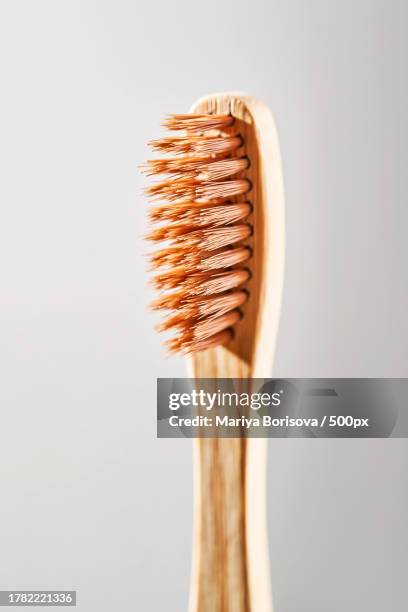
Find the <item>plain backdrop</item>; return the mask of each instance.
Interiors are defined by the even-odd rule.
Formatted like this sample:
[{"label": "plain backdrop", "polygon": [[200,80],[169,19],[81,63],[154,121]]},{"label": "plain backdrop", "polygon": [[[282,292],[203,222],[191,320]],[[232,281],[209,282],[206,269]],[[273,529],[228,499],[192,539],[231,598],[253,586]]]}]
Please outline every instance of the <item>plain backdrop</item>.
[{"label": "plain backdrop", "polygon": [[[147,308],[152,295],[146,275],[146,202],[141,193],[146,182],[137,168],[149,156],[147,141],[162,134],[160,123],[166,113],[187,111],[196,98],[214,91],[243,90],[264,100],[274,112],[281,140],[287,205],[287,265],[282,317],[274,374],[281,377],[402,377],[408,374],[407,325],[408,3],[397,0],[208,0],[204,3],[124,0],[0,0],[0,200],[1,332],[0,345],[0,589],[77,589],[79,609],[85,612],[187,610],[192,507],[191,444],[187,441],[155,439],[155,378],[186,375],[183,359],[165,359],[161,338],[152,330],[157,319]],[[407,608],[408,531],[406,482],[408,450],[406,440],[275,440],[270,445],[269,494],[270,539],[276,612],[404,612]]]}]

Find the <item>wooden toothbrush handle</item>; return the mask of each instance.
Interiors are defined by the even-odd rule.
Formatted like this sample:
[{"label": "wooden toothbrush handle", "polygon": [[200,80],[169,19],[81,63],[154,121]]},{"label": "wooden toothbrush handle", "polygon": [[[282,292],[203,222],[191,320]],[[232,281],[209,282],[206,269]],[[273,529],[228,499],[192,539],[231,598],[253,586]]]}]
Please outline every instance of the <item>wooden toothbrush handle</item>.
[{"label": "wooden toothbrush handle", "polygon": [[195,448],[196,474],[195,527],[194,557],[190,612],[271,612],[272,608],[270,586],[265,494],[266,490],[266,439],[227,438],[197,439]]},{"label": "wooden toothbrush handle", "polygon": [[[272,612],[266,513],[266,440],[246,438],[213,438],[195,440],[195,525],[193,565],[190,612]],[[228,344],[196,354],[189,358],[190,374],[192,378],[229,378],[245,380],[270,376],[277,335],[283,282],[285,239],[283,182],[278,138],[273,118],[266,106],[256,99],[239,93],[222,93],[208,96],[198,101],[190,111],[197,113],[231,114],[236,120],[229,130],[242,137],[244,151],[251,164],[244,172],[252,187],[247,197],[253,205],[253,212],[248,219],[253,228],[253,233],[246,243],[252,249],[252,256],[248,263],[252,276],[246,287],[250,296],[242,308],[243,318],[234,328],[234,335]]]}]

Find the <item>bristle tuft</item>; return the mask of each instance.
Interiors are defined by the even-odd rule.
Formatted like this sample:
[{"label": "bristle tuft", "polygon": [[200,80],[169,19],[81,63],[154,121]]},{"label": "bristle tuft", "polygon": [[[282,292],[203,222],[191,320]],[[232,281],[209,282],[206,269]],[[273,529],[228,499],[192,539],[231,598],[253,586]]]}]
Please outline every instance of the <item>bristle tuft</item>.
[{"label": "bristle tuft", "polygon": [[180,154],[188,154],[207,157],[209,159],[214,156],[224,156],[229,154],[243,145],[242,140],[239,136],[228,136],[224,137],[218,136],[187,136],[185,137],[171,137],[159,139],[150,143],[152,150],[165,153]]},{"label": "bristle tuft", "polygon": [[231,126],[234,122],[234,118],[230,115],[188,114],[174,114],[167,117],[163,125],[169,130],[187,130],[192,133],[200,133],[211,130],[222,130]]}]

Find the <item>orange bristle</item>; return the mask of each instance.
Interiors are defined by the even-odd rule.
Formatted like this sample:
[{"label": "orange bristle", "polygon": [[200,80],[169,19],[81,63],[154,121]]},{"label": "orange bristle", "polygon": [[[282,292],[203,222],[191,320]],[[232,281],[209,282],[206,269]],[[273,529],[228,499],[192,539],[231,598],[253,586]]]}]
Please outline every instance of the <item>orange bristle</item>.
[{"label": "orange bristle", "polygon": [[232,125],[234,122],[234,118],[230,115],[226,115],[194,114],[174,114],[167,117],[163,124],[168,130],[176,131],[179,130],[187,130],[191,133],[200,133],[212,130],[221,130]]},{"label": "orange bristle", "polygon": [[224,159],[208,163],[208,157],[199,158],[195,159],[191,157],[184,157],[182,158],[155,160],[148,161],[144,168],[145,173],[150,176],[161,174],[167,174],[177,178],[187,178],[185,177],[196,178],[202,181],[213,181],[218,180],[232,176],[248,168],[249,162],[246,157],[235,159]]},{"label": "orange bristle", "polygon": [[200,261],[200,267],[202,270],[225,269],[229,268],[245,261],[251,257],[251,250],[246,247],[243,248],[239,247],[234,249],[228,249],[204,258]]},{"label": "orange bristle", "polygon": [[152,221],[177,221],[188,222],[190,226],[219,225],[227,225],[245,218],[251,213],[251,206],[247,203],[229,204],[222,206],[221,205],[213,206],[212,203],[193,203],[189,202],[188,204],[179,205],[175,204],[170,210],[168,206],[153,207],[149,214]]},{"label": "orange bristle", "polygon": [[175,329],[177,336],[166,343],[171,352],[189,353],[208,349],[227,342],[233,337],[232,328],[237,325],[242,315],[240,310],[248,298],[249,292],[240,288],[250,280],[251,274],[245,266],[253,251],[245,244],[252,234],[252,228],[248,220],[252,212],[252,204],[246,200],[252,186],[245,174],[250,162],[245,154],[243,140],[234,126],[235,119],[229,115],[170,115],[163,124],[168,129],[184,132],[180,135],[151,142],[153,150],[170,153],[173,157],[148,161],[143,170],[149,175],[167,177],[146,189],[147,195],[154,200],[161,199],[163,203],[152,206],[149,213],[151,222],[162,224],[149,232],[148,239],[155,242],[163,241],[168,243],[150,256],[151,269],[158,270],[152,280],[155,287],[163,291],[173,290],[160,296],[151,306],[155,309],[171,311],[169,315],[157,328],[161,331]]},{"label": "orange bristle", "polygon": [[231,153],[243,144],[241,137],[237,136],[188,136],[184,137],[170,137],[157,140],[150,143],[153,150],[161,151],[165,153],[186,154],[186,153],[201,156],[205,155],[209,157],[220,155],[226,155]]}]

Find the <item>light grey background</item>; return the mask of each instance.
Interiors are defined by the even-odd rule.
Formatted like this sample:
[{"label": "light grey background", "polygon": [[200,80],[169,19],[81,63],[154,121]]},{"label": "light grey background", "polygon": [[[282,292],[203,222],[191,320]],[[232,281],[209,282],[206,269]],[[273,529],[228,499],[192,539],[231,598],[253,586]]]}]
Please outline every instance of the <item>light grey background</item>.
[{"label": "light grey background", "polygon": [[[0,116],[1,264],[0,589],[78,589],[78,608],[87,612],[185,610],[189,576],[191,517],[191,443],[155,439],[155,377],[185,375],[183,360],[165,358],[147,305],[152,296],[146,280],[145,209],[138,166],[149,155],[145,142],[161,133],[158,125],[166,112],[185,112],[196,98],[212,91],[238,89],[257,95],[273,108],[281,139],[287,199],[287,275],[275,374],[282,377],[407,376],[407,184],[408,142],[407,3],[402,0],[279,0],[182,2],[0,0],[1,111]],[[270,447],[270,532],[276,612],[402,612],[407,609],[407,441],[274,440]]]}]

